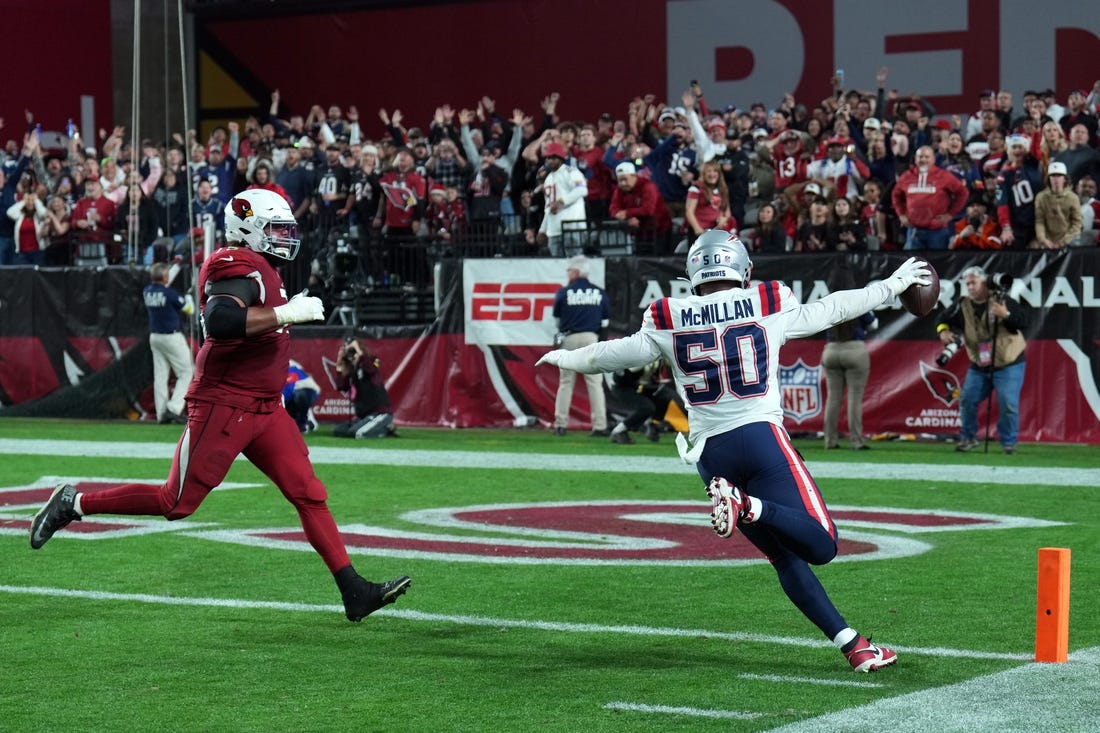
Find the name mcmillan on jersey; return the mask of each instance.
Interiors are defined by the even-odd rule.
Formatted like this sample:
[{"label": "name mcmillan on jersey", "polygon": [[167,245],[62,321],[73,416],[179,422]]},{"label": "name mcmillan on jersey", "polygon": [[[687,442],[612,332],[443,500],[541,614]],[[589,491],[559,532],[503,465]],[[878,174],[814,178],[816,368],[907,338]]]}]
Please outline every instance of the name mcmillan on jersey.
[{"label": "name mcmillan on jersey", "polygon": [[693,308],[680,309],[681,324],[688,325],[700,326],[742,319],[755,316],[755,312],[751,301],[745,300],[734,300],[734,301],[700,305],[699,309]]}]

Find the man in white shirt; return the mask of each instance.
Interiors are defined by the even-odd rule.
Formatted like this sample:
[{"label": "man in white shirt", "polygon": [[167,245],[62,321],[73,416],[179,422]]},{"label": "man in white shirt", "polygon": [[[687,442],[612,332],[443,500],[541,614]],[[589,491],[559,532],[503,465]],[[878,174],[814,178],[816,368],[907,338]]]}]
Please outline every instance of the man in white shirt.
[{"label": "man in white shirt", "polygon": [[547,173],[541,185],[545,200],[545,211],[538,235],[538,241],[548,247],[552,256],[576,256],[582,252],[586,227],[586,216],[585,201],[588,191],[586,180],[582,172],[564,162],[569,156],[562,143],[552,142],[544,147]]},{"label": "man in white shirt", "polygon": [[[538,361],[584,373],[610,372],[646,364],[660,357],[666,359],[687,407],[690,439],[677,438],[682,457],[696,463],[713,506],[712,524],[718,536],[729,537],[736,528],[769,558],[789,599],[841,650],[855,671],[870,672],[895,663],[896,652],[873,644],[849,626],[832,603],[809,564],[826,564],[836,556],[838,533],[819,490],[784,429],[779,378],[779,347],[789,339],[810,336],[881,306],[913,284],[931,282],[927,264],[911,257],[884,281],[876,281],[861,289],[838,291],[809,304],[801,305],[788,287],[777,281],[749,284],[752,264],[738,237],[722,230],[709,230],[700,235],[687,254],[687,271],[694,294],[681,298],[662,298],[647,308],[641,329],[631,336],[571,351],[553,350]],[[752,487],[751,497],[738,487]]]}]

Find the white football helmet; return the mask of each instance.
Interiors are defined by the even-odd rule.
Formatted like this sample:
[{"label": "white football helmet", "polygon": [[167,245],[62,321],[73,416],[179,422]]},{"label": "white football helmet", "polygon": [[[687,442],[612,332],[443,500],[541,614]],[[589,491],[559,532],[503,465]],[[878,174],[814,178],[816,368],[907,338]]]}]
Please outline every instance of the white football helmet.
[{"label": "white football helmet", "polygon": [[690,248],[687,257],[687,273],[693,293],[702,282],[716,280],[732,280],[747,286],[750,280],[752,264],[746,248],[736,235],[723,230],[712,229],[702,232]]},{"label": "white football helmet", "polygon": [[290,206],[283,197],[269,190],[256,188],[243,191],[234,196],[227,205],[224,211],[226,239],[229,243],[239,243],[255,251],[292,261],[297,255],[301,241],[297,236],[297,224]]}]

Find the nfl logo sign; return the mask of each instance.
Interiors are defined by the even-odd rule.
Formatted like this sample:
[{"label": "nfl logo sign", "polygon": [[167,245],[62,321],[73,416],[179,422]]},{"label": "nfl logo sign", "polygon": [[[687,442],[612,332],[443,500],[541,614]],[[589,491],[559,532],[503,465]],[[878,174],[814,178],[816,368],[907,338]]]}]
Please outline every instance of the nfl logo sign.
[{"label": "nfl logo sign", "polygon": [[822,409],[821,392],[821,366],[808,367],[801,358],[791,366],[779,366],[779,381],[781,392],[784,417],[799,423],[820,413]]}]

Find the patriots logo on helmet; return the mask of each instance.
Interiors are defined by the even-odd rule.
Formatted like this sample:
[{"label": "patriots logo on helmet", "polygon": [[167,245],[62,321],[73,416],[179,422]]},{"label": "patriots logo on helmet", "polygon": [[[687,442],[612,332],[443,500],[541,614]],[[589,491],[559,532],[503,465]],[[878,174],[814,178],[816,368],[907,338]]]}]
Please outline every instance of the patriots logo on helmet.
[{"label": "patriots logo on helmet", "polygon": [[230,203],[233,211],[237,216],[243,219],[253,216],[253,211],[249,201],[242,197],[234,197]]}]

